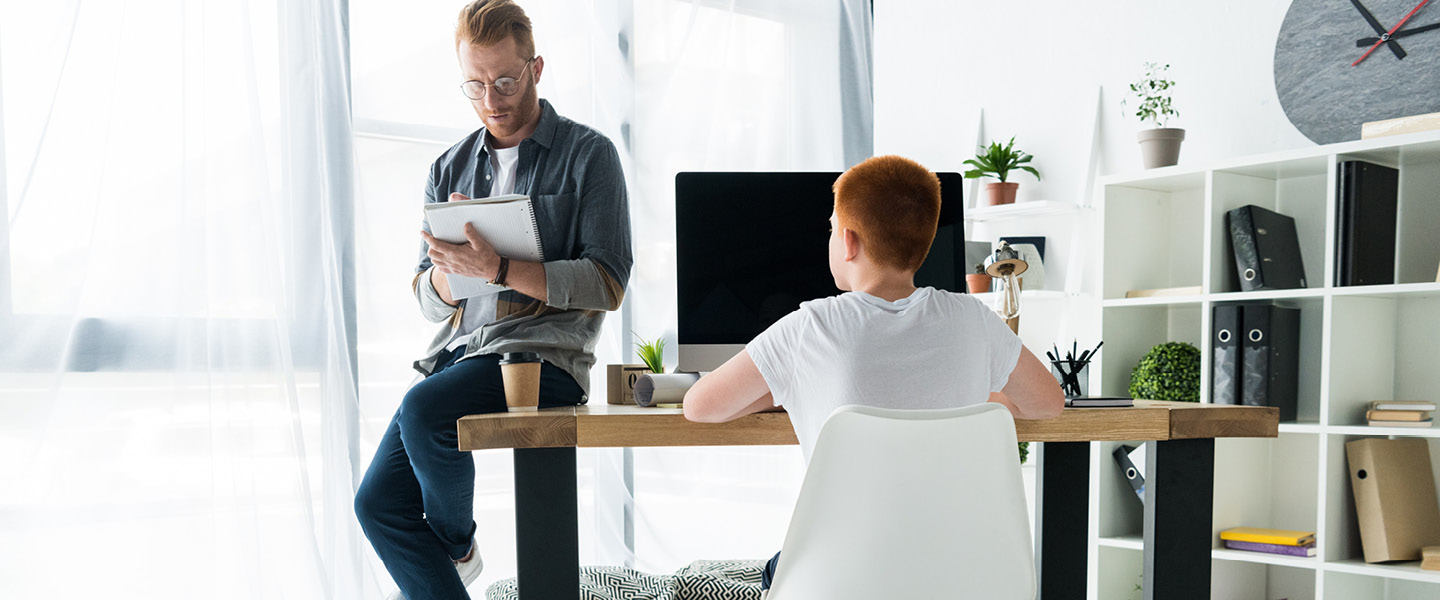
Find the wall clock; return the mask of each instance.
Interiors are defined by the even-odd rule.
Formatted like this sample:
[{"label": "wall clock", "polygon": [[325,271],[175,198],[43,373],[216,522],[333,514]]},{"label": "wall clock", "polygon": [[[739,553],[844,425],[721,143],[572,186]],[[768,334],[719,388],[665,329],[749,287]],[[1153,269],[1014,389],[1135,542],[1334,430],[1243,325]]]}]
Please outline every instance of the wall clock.
[{"label": "wall clock", "polygon": [[1413,115],[1440,112],[1440,0],[1294,0],[1286,13],[1277,38],[1274,57],[1274,81],[1281,106],[1291,122],[1308,138],[1319,144],[1359,139],[1362,123]]}]

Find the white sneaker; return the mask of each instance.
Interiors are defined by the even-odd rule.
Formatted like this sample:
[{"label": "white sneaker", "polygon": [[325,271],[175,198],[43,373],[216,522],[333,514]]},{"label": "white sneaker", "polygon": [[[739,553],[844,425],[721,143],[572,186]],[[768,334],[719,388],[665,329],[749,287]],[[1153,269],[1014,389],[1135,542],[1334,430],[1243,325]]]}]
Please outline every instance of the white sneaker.
[{"label": "white sneaker", "polygon": [[476,580],[483,569],[483,561],[478,551],[478,543],[472,536],[472,543],[471,556],[470,560],[463,562],[456,561],[455,565],[462,582],[463,586],[468,588],[471,583]]},{"label": "white sneaker", "polygon": [[[483,561],[478,552],[478,542],[472,537],[472,543],[471,556],[470,560],[464,562],[454,561],[454,564],[461,579],[463,586],[468,588],[471,583],[476,580],[483,569]],[[407,600],[405,595],[398,589],[388,596],[386,600]]]}]

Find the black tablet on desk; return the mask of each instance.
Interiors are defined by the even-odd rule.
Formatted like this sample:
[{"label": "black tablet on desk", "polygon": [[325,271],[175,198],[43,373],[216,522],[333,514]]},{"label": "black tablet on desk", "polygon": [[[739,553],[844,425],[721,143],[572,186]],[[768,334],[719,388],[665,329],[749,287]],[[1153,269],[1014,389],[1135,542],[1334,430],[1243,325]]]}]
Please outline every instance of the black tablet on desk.
[{"label": "black tablet on desk", "polygon": [[1128,397],[1081,396],[1083,397],[1067,398],[1065,401],[1065,407],[1087,408],[1092,407],[1133,407],[1133,399]]}]

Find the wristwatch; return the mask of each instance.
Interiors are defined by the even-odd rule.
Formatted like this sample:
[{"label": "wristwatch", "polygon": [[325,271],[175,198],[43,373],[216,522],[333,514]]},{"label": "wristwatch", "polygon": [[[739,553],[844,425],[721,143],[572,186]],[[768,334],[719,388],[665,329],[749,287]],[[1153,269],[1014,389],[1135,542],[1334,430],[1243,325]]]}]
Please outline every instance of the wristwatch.
[{"label": "wristwatch", "polygon": [[499,266],[497,270],[497,274],[489,283],[499,286],[505,286],[505,280],[507,275],[509,263],[508,257],[501,256]]}]

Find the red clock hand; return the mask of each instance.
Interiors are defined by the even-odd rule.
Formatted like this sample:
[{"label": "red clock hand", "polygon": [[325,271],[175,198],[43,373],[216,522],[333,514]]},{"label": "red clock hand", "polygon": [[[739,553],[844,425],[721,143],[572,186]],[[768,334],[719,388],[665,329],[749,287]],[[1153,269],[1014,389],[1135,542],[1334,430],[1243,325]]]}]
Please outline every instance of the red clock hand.
[{"label": "red clock hand", "polygon": [[1429,0],[1423,0],[1382,37],[1377,41],[1358,59],[1352,65],[1352,67],[1357,65],[1372,53],[1378,47],[1392,36],[1410,18],[1429,2]]}]

